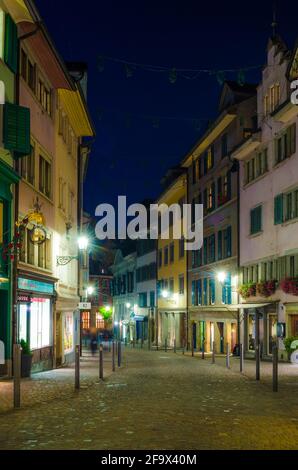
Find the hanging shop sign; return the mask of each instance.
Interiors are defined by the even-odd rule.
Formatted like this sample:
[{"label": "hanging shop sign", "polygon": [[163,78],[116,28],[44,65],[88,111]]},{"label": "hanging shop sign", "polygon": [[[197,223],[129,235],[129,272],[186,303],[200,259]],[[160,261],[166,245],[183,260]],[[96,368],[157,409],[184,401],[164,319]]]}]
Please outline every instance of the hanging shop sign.
[{"label": "hanging shop sign", "polygon": [[18,288],[21,290],[25,290],[33,292],[37,292],[45,294],[52,295],[54,294],[54,285],[49,283],[44,282],[31,279],[23,278],[18,278]]}]

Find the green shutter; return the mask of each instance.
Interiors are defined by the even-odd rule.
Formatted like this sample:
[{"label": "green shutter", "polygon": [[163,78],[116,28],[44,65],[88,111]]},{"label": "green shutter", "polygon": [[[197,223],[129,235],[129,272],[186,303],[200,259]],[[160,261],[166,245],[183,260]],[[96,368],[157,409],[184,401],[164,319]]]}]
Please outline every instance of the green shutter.
[{"label": "green shutter", "polygon": [[251,217],[251,234],[254,234],[260,232],[262,228],[262,206],[259,206],[252,210],[251,211],[250,215]]},{"label": "green shutter", "polygon": [[10,103],[6,103],[4,107],[4,127],[3,131],[4,139],[4,144],[5,148],[11,151],[15,152],[14,158],[30,154],[30,112],[29,108],[22,107]]},{"label": "green shutter", "polygon": [[274,199],[274,223],[275,225],[283,223],[283,194],[278,194]]},{"label": "green shutter", "polygon": [[18,38],[17,27],[9,14],[6,14],[5,21],[5,39],[4,54],[4,58],[5,62],[11,70],[15,73],[17,73],[18,63]]}]

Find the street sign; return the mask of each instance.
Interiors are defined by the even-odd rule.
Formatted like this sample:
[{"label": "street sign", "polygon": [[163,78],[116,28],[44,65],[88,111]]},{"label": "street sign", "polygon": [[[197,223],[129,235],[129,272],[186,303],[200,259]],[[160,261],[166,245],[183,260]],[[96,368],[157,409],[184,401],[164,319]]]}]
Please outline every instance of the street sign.
[{"label": "street sign", "polygon": [[90,310],[91,308],[91,302],[80,302],[78,306],[79,309],[82,310]]}]

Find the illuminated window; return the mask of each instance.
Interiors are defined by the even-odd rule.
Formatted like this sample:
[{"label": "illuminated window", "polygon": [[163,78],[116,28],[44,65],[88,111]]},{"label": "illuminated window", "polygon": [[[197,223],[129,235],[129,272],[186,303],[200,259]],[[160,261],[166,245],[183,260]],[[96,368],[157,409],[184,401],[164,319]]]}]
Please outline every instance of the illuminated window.
[{"label": "illuminated window", "polygon": [[82,315],[82,328],[85,329],[89,329],[90,327],[90,312],[83,312]]},{"label": "illuminated window", "polygon": [[37,298],[31,300],[30,315],[30,345],[31,349],[37,349],[45,347],[50,346],[50,300],[42,298]]},{"label": "illuminated window", "polygon": [[104,320],[101,314],[100,313],[96,313],[96,328],[99,329],[104,329]]},{"label": "illuminated window", "polygon": [[51,176],[51,163],[43,157],[40,154],[39,161],[39,190],[49,198],[51,197],[51,189],[52,185]]}]

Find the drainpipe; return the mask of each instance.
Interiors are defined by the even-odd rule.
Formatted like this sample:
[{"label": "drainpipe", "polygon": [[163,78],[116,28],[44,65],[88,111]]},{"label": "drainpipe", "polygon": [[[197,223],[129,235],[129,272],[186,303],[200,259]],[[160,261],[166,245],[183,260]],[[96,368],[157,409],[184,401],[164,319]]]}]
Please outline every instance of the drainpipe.
[{"label": "drainpipe", "polygon": [[[238,277],[239,279],[240,269],[240,165],[238,161],[237,172],[237,259]],[[240,316],[239,309],[238,307],[237,316],[237,332],[239,348],[239,355],[240,353],[240,345],[241,341],[240,337],[241,333],[240,328]],[[238,292],[237,295],[237,302],[239,306],[239,299],[240,297]]]}]

